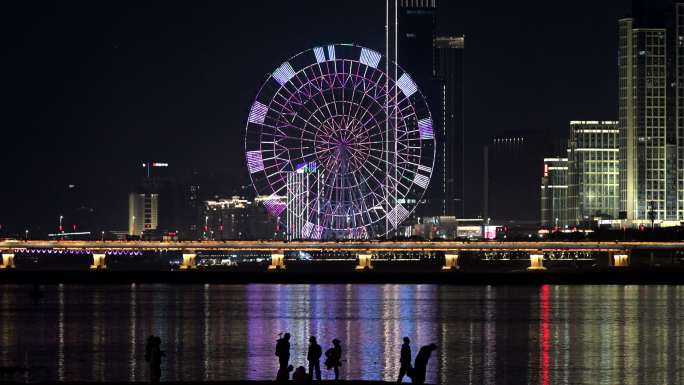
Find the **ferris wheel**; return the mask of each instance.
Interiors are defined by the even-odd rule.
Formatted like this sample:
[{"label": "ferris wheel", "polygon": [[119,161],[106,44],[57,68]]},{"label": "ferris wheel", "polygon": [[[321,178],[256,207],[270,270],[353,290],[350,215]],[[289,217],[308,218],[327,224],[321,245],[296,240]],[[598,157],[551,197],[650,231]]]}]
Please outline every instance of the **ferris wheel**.
[{"label": "ferris wheel", "polygon": [[411,77],[399,67],[386,62],[384,55],[370,49],[350,44],[336,44],[317,47],[301,52],[283,63],[270,74],[255,98],[248,115],[245,138],[246,163],[253,185],[268,211],[276,217],[285,217],[289,238],[307,239],[367,239],[388,235],[407,219],[421,199],[430,182],[435,156],[435,143],[430,112],[424,97]]}]

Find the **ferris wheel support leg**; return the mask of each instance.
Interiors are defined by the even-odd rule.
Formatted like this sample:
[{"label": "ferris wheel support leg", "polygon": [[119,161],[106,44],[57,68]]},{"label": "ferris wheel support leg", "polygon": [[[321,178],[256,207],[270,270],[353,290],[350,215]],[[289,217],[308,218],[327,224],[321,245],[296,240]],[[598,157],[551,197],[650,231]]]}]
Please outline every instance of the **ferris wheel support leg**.
[{"label": "ferris wheel support leg", "polygon": [[373,269],[372,262],[372,255],[369,253],[361,253],[363,254],[358,254],[358,265],[356,266],[356,270],[369,270]]},{"label": "ferris wheel support leg", "polygon": [[272,253],[271,256],[271,265],[269,265],[268,270],[272,271],[277,270],[283,270],[287,267],[285,267],[284,258],[284,253],[282,252],[278,252],[276,253]]}]

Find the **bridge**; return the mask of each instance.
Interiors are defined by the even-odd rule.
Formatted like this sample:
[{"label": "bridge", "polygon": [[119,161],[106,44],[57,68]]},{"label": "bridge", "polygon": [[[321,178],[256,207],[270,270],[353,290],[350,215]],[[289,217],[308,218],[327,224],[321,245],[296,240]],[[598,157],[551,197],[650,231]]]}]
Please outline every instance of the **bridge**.
[{"label": "bridge", "polygon": [[271,263],[269,269],[276,270],[285,268],[285,254],[289,252],[327,252],[336,253],[343,252],[357,255],[358,261],[357,269],[361,270],[372,269],[372,262],[377,253],[405,253],[409,252],[430,253],[443,253],[445,259],[443,270],[455,270],[459,268],[458,259],[462,252],[513,252],[530,254],[530,270],[544,270],[544,253],[555,252],[577,252],[606,253],[609,257],[609,265],[617,267],[629,266],[631,253],[638,250],[662,250],[671,251],[684,250],[684,242],[572,242],[550,241],[538,242],[446,241],[274,241],[114,241],[47,240],[0,240],[0,251],[2,255],[1,269],[10,269],[15,267],[14,260],[15,253],[30,251],[45,251],[61,253],[76,251],[93,255],[92,269],[106,269],[107,255],[115,252],[176,251],[183,254],[181,269],[191,269],[196,267],[196,257],[198,252],[252,252],[271,253]]}]

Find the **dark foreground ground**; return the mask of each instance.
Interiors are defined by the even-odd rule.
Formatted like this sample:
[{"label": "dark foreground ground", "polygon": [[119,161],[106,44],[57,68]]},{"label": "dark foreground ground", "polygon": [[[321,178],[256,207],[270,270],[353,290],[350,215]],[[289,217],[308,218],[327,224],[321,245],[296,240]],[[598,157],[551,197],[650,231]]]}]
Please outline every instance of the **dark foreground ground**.
[{"label": "dark foreground ground", "polygon": [[90,271],[0,270],[0,283],[39,284],[110,284],[155,283],[190,284],[207,283],[220,284],[275,283],[371,283],[472,285],[489,284],[525,285],[550,284],[684,284],[684,268],[610,268],[602,269],[529,272],[524,270],[513,272],[469,272],[465,271],[445,272],[387,272],[365,271],[320,272],[273,271],[269,272],[219,271],[194,270],[190,271],[116,271],[112,270]]}]

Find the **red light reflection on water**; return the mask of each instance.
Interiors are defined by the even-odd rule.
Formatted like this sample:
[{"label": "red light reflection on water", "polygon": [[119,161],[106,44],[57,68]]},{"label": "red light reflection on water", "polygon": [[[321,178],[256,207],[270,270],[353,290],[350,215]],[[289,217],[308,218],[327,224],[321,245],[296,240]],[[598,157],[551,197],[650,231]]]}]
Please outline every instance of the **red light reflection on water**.
[{"label": "red light reflection on water", "polygon": [[540,289],[540,323],[541,359],[540,371],[541,383],[544,385],[549,385],[549,330],[550,310],[549,299],[550,285],[543,285]]}]

